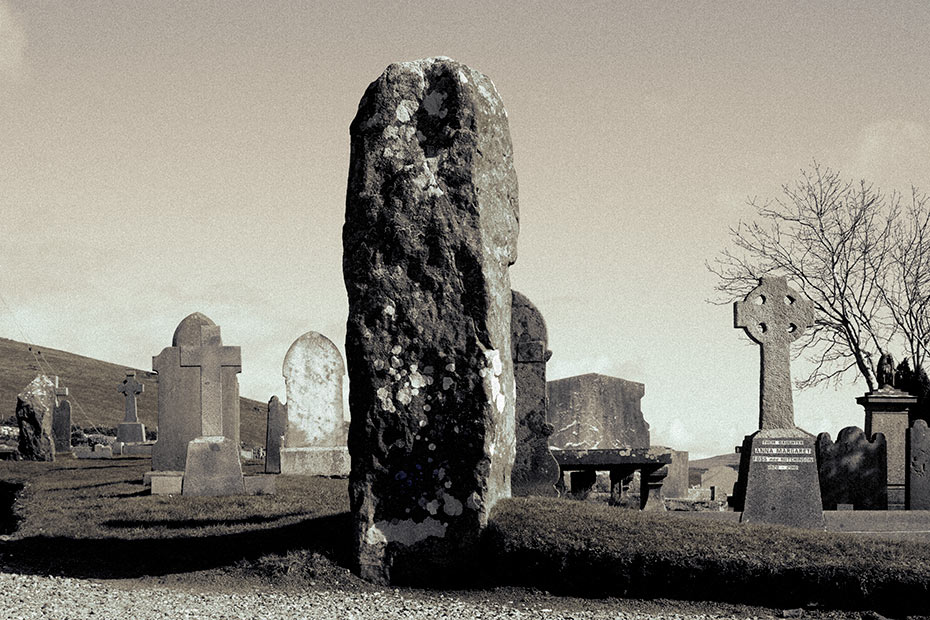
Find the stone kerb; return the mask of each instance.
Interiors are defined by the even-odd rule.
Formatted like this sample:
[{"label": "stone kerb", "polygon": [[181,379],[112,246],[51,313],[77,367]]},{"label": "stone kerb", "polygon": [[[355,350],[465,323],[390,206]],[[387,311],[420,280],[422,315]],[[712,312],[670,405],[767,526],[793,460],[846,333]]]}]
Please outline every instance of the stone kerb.
[{"label": "stone kerb", "polygon": [[352,423],[349,431],[351,507],[354,521],[355,567],[365,578],[381,582],[439,578],[470,564],[477,537],[498,499],[509,496],[514,453],[514,380],[511,354],[511,294],[508,269],[515,260],[518,227],[517,182],[506,112],[493,83],[486,76],[446,57],[390,65],[367,89],[351,127],[351,155],[347,192],[343,268],[349,304],[346,345]]},{"label": "stone kerb", "polygon": [[743,329],[748,336],[760,346],[759,430],[744,439],[741,455],[739,478],[735,492],[737,509],[742,509],[741,521],[770,523],[820,529],[825,527],[815,455],[814,436],[795,426],[790,371],[790,344],[814,324],[813,304],[788,287],[785,277],[764,277],[743,301],[734,303],[734,327]]},{"label": "stone kerb", "polygon": [[838,434],[836,442],[832,441],[829,433],[822,433],[817,436],[816,450],[823,510],[836,510],[838,505],[844,504],[851,505],[857,510],[886,510],[888,506],[887,487],[886,440],[881,433],[874,435],[870,441],[859,427],[846,427]]},{"label": "stone kerb", "polygon": [[286,411],[286,428],[280,450],[280,473],[285,474],[326,475],[348,475],[350,468],[347,440],[348,426],[344,418],[343,403],[343,384],[345,365],[336,345],[320,333],[310,331],[299,337],[290,347],[285,357],[282,370],[285,380],[287,396]]},{"label": "stone kerb", "polygon": [[547,420],[548,402],[546,384],[546,364],[552,354],[547,347],[548,338],[544,318],[537,308],[521,293],[512,291],[512,351],[516,390],[515,417],[516,448],[514,467],[512,471],[512,492],[514,496],[558,496],[557,486],[560,475],[559,465],[549,450],[549,438],[554,428]]}]

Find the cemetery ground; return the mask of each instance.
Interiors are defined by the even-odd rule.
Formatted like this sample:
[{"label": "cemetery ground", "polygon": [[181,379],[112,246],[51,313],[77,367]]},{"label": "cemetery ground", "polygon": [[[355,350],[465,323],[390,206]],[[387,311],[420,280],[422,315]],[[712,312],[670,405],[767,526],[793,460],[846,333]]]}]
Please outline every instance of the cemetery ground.
[{"label": "cemetery ground", "polygon": [[[503,499],[495,509],[475,561],[463,558],[456,585],[435,583],[424,589],[399,588],[402,596],[428,598],[445,593],[476,602],[498,601],[527,609],[636,610],[645,613],[720,614],[746,616],[860,617],[856,610],[870,610],[890,616],[925,614],[930,600],[930,544],[879,540],[862,536],[710,521],[668,513],[648,514],[574,499]],[[97,580],[205,591],[327,591],[398,595],[398,590],[370,585],[348,572],[351,538],[346,479],[280,475],[276,495],[228,497],[151,496],[141,482],[150,465],[148,457],[92,461],[62,457],[54,463],[0,461],[0,498],[5,535],[0,543],[1,572]],[[259,463],[246,463],[246,470],[258,470]]]}]

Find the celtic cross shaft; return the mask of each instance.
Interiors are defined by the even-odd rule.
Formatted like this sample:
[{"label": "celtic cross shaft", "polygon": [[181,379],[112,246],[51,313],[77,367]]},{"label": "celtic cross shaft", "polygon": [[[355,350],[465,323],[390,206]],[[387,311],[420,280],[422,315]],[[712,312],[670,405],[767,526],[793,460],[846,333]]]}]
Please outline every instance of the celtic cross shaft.
[{"label": "celtic cross shaft", "polygon": [[734,303],[734,327],[744,329],[749,337],[761,346],[760,381],[760,406],[759,429],[795,429],[790,368],[790,344],[814,324],[814,311],[812,302],[803,298],[788,286],[785,277],[762,277],[759,285],[749,293],[743,301]]}]

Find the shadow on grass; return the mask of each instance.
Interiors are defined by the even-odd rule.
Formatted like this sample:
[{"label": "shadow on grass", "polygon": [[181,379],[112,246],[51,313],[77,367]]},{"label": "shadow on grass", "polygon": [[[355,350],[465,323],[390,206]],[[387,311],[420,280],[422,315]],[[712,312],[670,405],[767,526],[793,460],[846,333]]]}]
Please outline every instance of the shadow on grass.
[{"label": "shadow on grass", "polygon": [[170,529],[178,529],[217,526],[246,525],[254,525],[273,522],[293,517],[304,513],[286,513],[267,517],[257,515],[245,518],[233,519],[194,519],[178,520],[174,519],[156,520],[124,520],[126,519],[104,521],[101,525],[114,529],[123,528],[128,529],[150,527],[164,527]]},{"label": "shadow on grass", "polygon": [[350,517],[349,512],[308,519],[296,524],[250,532],[216,536],[131,540],[112,538],[78,539],[62,537],[32,537],[0,542],[3,569],[29,574],[53,575],[80,578],[121,579],[205,570],[229,566],[243,560],[253,561],[263,555],[299,550],[308,550],[322,554],[341,566],[348,566],[350,561]]}]

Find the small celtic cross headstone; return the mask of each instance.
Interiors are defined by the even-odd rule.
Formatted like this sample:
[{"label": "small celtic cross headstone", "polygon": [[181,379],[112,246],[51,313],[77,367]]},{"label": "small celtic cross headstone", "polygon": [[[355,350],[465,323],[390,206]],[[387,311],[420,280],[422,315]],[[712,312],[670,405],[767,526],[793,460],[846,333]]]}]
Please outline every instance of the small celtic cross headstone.
[{"label": "small celtic cross headstone", "polygon": [[734,303],[734,326],[745,330],[748,336],[761,346],[759,429],[795,429],[790,372],[790,344],[814,324],[813,304],[788,287],[785,277],[763,277],[758,286],[749,293],[743,301]]},{"label": "small celtic cross headstone", "polygon": [[137,395],[144,393],[144,385],[137,380],[135,372],[130,371],[126,373],[126,377],[117,390],[125,396],[125,410],[124,423],[133,423],[138,422],[137,411]]}]

